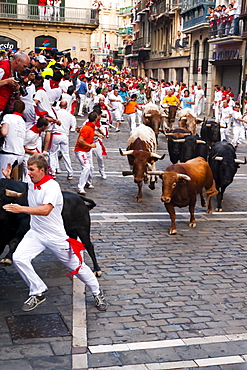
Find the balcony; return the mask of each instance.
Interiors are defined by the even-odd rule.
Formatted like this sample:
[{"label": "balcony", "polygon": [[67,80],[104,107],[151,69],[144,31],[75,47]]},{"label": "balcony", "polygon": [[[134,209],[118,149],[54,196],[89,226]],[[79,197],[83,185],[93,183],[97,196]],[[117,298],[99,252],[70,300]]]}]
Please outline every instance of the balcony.
[{"label": "balcony", "polygon": [[203,1],[195,0],[182,0],[182,8],[181,17],[182,15],[184,21],[183,26],[183,32],[188,33],[191,31],[201,28],[207,28],[209,27],[209,23],[207,17],[209,13],[208,9],[210,6],[214,7],[214,1],[207,2]]},{"label": "balcony", "polygon": [[118,33],[121,35],[131,35],[133,32],[133,27],[126,27],[124,28],[119,28]]},{"label": "balcony", "polygon": [[187,12],[187,11],[197,7],[203,6],[207,9],[210,5],[211,6],[215,7],[215,1],[213,0],[182,0],[181,13]]},{"label": "balcony", "polygon": [[49,17],[45,15],[43,17],[39,15],[39,10],[38,5],[9,3],[5,2],[0,2],[0,19],[12,20],[13,19],[22,21],[24,20],[45,22],[46,23],[52,22],[80,24],[89,24],[98,25],[99,21],[98,12],[92,9],[84,9],[76,8],[60,7],[60,13],[56,20],[53,16]]},{"label": "balcony", "polygon": [[137,51],[141,49],[151,49],[150,44],[147,38],[145,37],[140,37],[142,38],[138,38],[138,39],[133,41],[133,50]]},{"label": "balcony", "polygon": [[153,4],[151,7],[151,11],[150,13],[151,17],[153,15],[157,15],[157,16],[162,14],[163,13],[168,13],[170,7],[166,4],[166,0],[164,0],[157,4]]},{"label": "balcony", "polygon": [[171,0],[170,6],[170,10],[172,11],[177,9],[181,9],[182,2],[180,1],[182,0]]},{"label": "balcony", "polygon": [[127,15],[131,15],[133,8],[133,6],[128,6],[130,7],[120,8],[119,11],[119,15],[124,15],[122,16]]},{"label": "balcony", "polygon": [[147,12],[149,9],[149,7],[147,5],[148,1],[146,0],[141,0],[138,2],[138,6],[137,13],[139,13],[144,14],[146,10]]}]

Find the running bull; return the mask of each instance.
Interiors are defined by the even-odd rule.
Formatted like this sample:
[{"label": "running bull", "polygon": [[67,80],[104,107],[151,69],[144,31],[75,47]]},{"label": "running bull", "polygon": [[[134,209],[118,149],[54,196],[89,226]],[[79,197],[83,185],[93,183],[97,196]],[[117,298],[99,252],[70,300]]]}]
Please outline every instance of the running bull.
[{"label": "running bull", "polygon": [[[134,182],[138,184],[138,194],[135,200],[138,201],[142,201],[142,185],[143,179],[146,184],[148,182],[147,169],[155,171],[155,163],[158,159],[162,160],[166,155],[160,156],[156,153],[156,138],[153,130],[145,125],[141,125],[133,130],[127,142],[126,148],[127,147],[126,151],[123,151],[120,147],[119,151],[122,156],[127,155],[131,171],[123,171],[123,176],[134,175]],[[157,180],[156,176],[150,176],[150,182],[149,187],[151,190],[155,189],[155,183]]]},{"label": "running bull", "polygon": [[[4,250],[7,244],[9,247],[9,251],[5,257],[1,259],[0,263],[4,265],[12,265],[12,256],[17,246],[30,227],[30,215],[22,213],[18,214],[6,212],[2,207],[3,205],[11,203],[17,203],[21,205],[28,205],[27,200],[27,184],[25,183],[9,179],[0,179],[0,227],[1,231],[0,248],[0,255]],[[79,237],[81,241],[85,246],[93,262],[93,268],[95,275],[99,277],[102,274],[95,255],[94,247],[90,239],[90,219],[89,210],[93,208],[95,204],[93,201],[75,193],[65,191],[63,192],[64,204],[62,214],[63,219],[66,232],[68,236],[75,239]]]},{"label": "running bull", "polygon": [[181,163],[168,166],[164,172],[150,172],[150,174],[160,175],[162,182],[162,192],[161,201],[165,203],[165,206],[170,216],[171,222],[171,227],[168,234],[176,234],[177,232],[175,220],[176,218],[175,207],[184,207],[189,206],[190,218],[189,227],[195,227],[196,223],[194,215],[194,211],[196,203],[197,194],[200,194],[202,207],[206,207],[206,202],[202,192],[205,187],[205,192],[208,197],[208,206],[207,213],[212,213],[211,197],[217,194],[217,192],[211,169],[208,163],[202,157],[197,157],[185,163]]},{"label": "running bull", "polygon": [[151,128],[154,132],[156,136],[156,141],[158,136],[160,129],[163,129],[163,120],[164,114],[161,108],[159,108],[157,104],[149,103],[144,106],[143,111],[143,124]]},{"label": "running bull", "polygon": [[240,164],[246,164],[246,157],[244,161],[236,158],[236,152],[234,147],[229,143],[225,141],[219,141],[214,144],[211,149],[208,160],[211,168],[218,192],[217,199],[217,206],[216,211],[222,211],[222,206],[223,196],[226,189],[233,181],[235,175]]},{"label": "running bull", "polygon": [[196,135],[197,131],[197,125],[201,123],[203,120],[201,119],[196,117],[192,109],[188,108],[183,108],[185,109],[181,109],[177,114],[178,122],[178,126],[187,130],[193,135]]},{"label": "running bull", "polygon": [[218,122],[208,120],[208,121],[203,122],[200,133],[202,140],[204,140],[206,141],[208,146],[211,147],[212,147],[213,144],[219,141],[221,141],[220,127],[220,123],[216,123]]},{"label": "running bull", "polygon": [[180,162],[185,162],[191,159],[198,157],[198,156],[203,158],[207,161],[208,152],[208,148],[205,141],[201,139],[198,135],[191,135],[181,139],[173,139],[173,143],[182,145],[181,149],[180,158]]}]

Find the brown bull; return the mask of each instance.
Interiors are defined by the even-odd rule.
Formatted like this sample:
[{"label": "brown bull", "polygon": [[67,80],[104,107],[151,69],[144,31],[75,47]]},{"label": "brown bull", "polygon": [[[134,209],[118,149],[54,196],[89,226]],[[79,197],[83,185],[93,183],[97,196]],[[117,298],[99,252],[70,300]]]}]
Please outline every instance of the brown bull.
[{"label": "brown bull", "polygon": [[203,120],[199,118],[196,117],[192,110],[193,109],[187,108],[179,111],[178,116],[178,126],[181,128],[188,130],[192,135],[196,135],[197,131],[197,125],[201,123]]},{"label": "brown bull", "polygon": [[[127,150],[125,151],[119,149],[121,155],[127,155],[131,171],[123,171],[123,176],[134,175],[134,182],[138,184],[138,194],[135,200],[138,201],[142,201],[142,185],[143,179],[146,184],[148,181],[147,170],[155,171],[155,162],[159,159],[163,159],[165,155],[159,156],[156,152],[156,142],[155,135],[152,129],[144,125],[140,125],[140,126],[133,130],[129,139],[127,143]],[[152,191],[155,188],[156,176],[151,176],[150,181],[149,187]]]},{"label": "brown bull", "polygon": [[195,227],[196,223],[194,215],[194,210],[196,202],[197,194],[200,194],[202,207],[206,207],[206,202],[203,195],[203,188],[205,188],[205,192],[208,197],[208,206],[207,213],[212,213],[211,197],[218,193],[215,186],[215,181],[214,183],[212,172],[208,163],[202,157],[198,157],[183,163],[168,166],[165,172],[152,172],[152,174],[159,174],[162,181],[162,192],[161,201],[165,203],[165,206],[170,216],[171,222],[170,234],[175,234],[177,233],[175,220],[176,216],[174,207],[184,207],[189,206],[190,215],[190,220],[189,227]]}]

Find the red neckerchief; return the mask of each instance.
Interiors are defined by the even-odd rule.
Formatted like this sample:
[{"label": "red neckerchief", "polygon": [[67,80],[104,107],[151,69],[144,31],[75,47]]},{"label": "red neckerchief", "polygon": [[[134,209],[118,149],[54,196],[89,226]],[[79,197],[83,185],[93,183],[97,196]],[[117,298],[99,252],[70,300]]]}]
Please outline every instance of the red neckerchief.
[{"label": "red neckerchief", "polygon": [[52,177],[54,176],[49,175],[45,175],[38,183],[34,184],[34,189],[42,190],[41,189],[41,185],[54,178]]},{"label": "red neckerchief", "polygon": [[71,271],[65,275],[68,275],[66,276],[72,275],[76,275],[79,271],[80,267],[81,268],[83,260],[82,258],[81,251],[86,249],[84,244],[83,244],[77,240],[72,238],[69,238],[65,240],[68,241],[74,253],[78,258],[80,262],[79,266],[73,271]]},{"label": "red neckerchief", "polygon": [[23,117],[23,114],[22,114],[18,112],[13,112],[14,115],[17,115]]},{"label": "red neckerchief", "polygon": [[51,80],[50,81],[50,85],[51,89],[58,88],[59,87],[59,83],[57,81]]},{"label": "red neckerchief", "polygon": [[36,87],[36,91],[41,90],[47,91],[42,87],[38,87],[37,89]]},{"label": "red neckerchief", "polygon": [[100,107],[104,110],[108,110],[108,109],[104,103],[99,105],[101,106]]},{"label": "red neckerchief", "polygon": [[95,124],[92,122],[88,122],[90,121],[86,122],[85,127],[86,125],[94,129],[95,131]]},{"label": "red neckerchief", "polygon": [[32,130],[34,133],[41,134],[41,133],[38,129],[36,124],[35,124],[29,129]]}]

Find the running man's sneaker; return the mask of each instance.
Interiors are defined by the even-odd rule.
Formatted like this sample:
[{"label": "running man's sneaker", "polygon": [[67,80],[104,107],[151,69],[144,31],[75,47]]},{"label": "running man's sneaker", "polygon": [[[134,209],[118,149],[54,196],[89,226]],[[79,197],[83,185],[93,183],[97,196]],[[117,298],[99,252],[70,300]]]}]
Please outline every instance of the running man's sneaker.
[{"label": "running man's sneaker", "polygon": [[34,309],[40,304],[46,300],[46,298],[44,294],[43,294],[40,296],[34,295],[29,297],[24,303],[23,307],[22,308],[23,311],[30,311]]},{"label": "running man's sneaker", "polygon": [[86,195],[84,194],[86,194],[86,190],[85,192],[84,188],[80,189],[78,189],[78,194]]},{"label": "running man's sneaker", "polygon": [[72,175],[68,175],[67,178],[68,180],[72,180],[73,178],[73,176]]},{"label": "running man's sneaker", "polygon": [[107,305],[105,298],[101,289],[100,292],[98,295],[94,295],[95,303],[95,307],[100,311],[106,311]]}]

